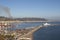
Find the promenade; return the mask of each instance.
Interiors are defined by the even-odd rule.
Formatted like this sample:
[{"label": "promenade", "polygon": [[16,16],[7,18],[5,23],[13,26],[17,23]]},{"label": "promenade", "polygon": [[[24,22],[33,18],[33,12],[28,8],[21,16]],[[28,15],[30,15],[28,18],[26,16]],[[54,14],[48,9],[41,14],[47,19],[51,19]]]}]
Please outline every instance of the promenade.
[{"label": "promenade", "polygon": [[[9,32],[7,29],[11,27],[9,26],[10,27],[5,27],[1,25],[1,27],[4,27],[1,29],[5,29],[7,30],[3,30],[0,34],[2,33],[4,35],[14,35],[14,37],[15,39],[13,40],[33,40],[33,36],[34,32],[38,31],[37,30],[42,28],[42,27],[55,26],[58,24],[52,24],[50,25],[44,25],[46,26],[42,25],[41,25],[34,27],[26,29],[19,29],[12,31]],[[0,23],[3,23],[1,24],[6,23],[8,24],[9,23],[20,23],[27,22],[25,21],[0,21]],[[32,21],[26,21],[28,22],[32,22]],[[33,21],[33,23],[34,22],[36,21]]]}]

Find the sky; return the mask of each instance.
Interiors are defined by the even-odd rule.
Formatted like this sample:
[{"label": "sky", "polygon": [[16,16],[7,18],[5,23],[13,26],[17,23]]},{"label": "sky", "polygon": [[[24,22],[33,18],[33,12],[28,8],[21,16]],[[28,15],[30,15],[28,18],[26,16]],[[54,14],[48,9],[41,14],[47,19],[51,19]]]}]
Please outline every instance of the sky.
[{"label": "sky", "polygon": [[[11,15],[14,17],[33,17],[46,18],[55,18],[53,17],[58,18],[60,18],[60,0],[0,0],[0,5],[6,6],[6,7],[10,8]],[[3,15],[4,15],[4,14],[3,13]]]}]

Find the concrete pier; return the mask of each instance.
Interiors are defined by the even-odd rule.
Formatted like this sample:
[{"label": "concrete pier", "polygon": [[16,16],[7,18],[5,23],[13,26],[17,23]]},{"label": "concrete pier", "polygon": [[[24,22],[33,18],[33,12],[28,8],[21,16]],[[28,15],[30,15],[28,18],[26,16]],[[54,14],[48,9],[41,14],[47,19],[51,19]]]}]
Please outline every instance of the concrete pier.
[{"label": "concrete pier", "polygon": [[[8,30],[6,30],[8,32],[8,34],[10,34],[10,35],[14,35],[15,40],[33,40],[33,35],[35,31],[37,31],[39,29],[43,27],[47,27],[43,25],[40,25],[29,29],[19,29],[20,30],[10,31],[10,32]],[[7,23],[8,24],[8,23],[20,23],[20,21],[0,21],[0,23]],[[47,26],[48,27],[48,26],[55,26],[60,24],[52,24],[52,25],[49,25]],[[4,28],[8,28],[8,27],[4,27]],[[9,26],[10,27],[10,26]],[[1,30],[1,29],[0,29]],[[5,31],[5,30],[4,31]]]},{"label": "concrete pier", "polygon": [[18,37],[17,35],[18,38],[15,40],[33,40],[33,36],[34,32],[41,28],[43,26],[38,26],[34,28],[30,31],[27,31],[29,32],[23,35]]},{"label": "concrete pier", "polygon": [[[33,40],[33,36],[34,32],[43,27],[47,27],[45,26],[42,25],[35,27],[30,31],[27,31],[29,32],[21,36],[19,36],[17,40]],[[58,24],[51,24],[53,25],[48,25],[51,26],[56,26]]]}]

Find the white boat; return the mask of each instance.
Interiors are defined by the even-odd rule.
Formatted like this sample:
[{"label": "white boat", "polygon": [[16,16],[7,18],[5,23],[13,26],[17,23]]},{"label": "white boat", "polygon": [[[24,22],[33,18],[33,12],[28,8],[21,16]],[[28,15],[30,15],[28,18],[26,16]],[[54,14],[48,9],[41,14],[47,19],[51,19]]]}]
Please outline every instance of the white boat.
[{"label": "white boat", "polygon": [[44,23],[43,25],[46,26],[52,25],[48,23]]}]

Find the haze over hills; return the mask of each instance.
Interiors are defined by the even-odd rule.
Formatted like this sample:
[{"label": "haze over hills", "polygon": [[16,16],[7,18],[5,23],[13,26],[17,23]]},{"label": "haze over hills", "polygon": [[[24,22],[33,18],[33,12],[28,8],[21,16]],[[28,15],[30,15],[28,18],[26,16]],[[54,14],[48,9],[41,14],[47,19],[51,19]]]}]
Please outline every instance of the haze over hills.
[{"label": "haze over hills", "polygon": [[0,16],[0,21],[12,21],[16,20],[23,21],[47,21],[58,22],[56,21],[60,22],[60,17],[56,17],[48,18],[39,18],[31,17],[19,18],[10,18],[2,16]]},{"label": "haze over hills", "polygon": [[47,21],[47,19],[43,18],[11,18],[0,16],[0,21],[12,21],[16,20],[23,21]]}]

